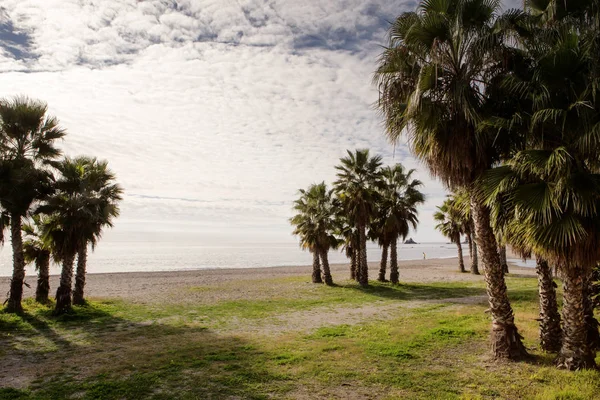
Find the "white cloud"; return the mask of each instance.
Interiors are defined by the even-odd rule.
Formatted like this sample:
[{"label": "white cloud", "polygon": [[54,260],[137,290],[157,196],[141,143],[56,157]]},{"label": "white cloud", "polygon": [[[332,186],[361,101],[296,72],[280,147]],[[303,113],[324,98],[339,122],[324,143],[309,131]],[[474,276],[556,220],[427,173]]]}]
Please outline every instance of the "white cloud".
[{"label": "white cloud", "polygon": [[64,144],[66,154],[91,154],[108,159],[126,190],[122,226],[128,221],[145,221],[160,227],[155,221],[178,221],[203,229],[236,232],[270,232],[290,241],[288,220],[297,189],[321,180],[332,182],[335,172],[333,167],[348,148],[368,147],[385,157],[386,162],[400,162],[417,169],[430,199],[421,211],[422,223],[415,237],[419,241],[442,240],[433,230],[432,212],[445,194],[440,184],[431,180],[402,144],[395,149],[386,142],[379,117],[372,107],[377,95],[370,82],[387,24],[398,13],[415,8],[414,1],[355,0],[318,2],[241,0],[163,1],[87,0],[4,0],[0,14],[0,35],[13,41],[0,48],[0,97],[23,93],[46,101],[70,133]]}]

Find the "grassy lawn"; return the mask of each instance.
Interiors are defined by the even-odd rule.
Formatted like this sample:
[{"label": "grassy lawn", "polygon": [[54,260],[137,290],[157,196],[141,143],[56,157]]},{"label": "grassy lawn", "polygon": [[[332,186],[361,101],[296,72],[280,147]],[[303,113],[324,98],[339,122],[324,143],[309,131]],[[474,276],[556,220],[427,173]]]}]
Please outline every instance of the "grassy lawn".
[{"label": "grassy lawn", "polygon": [[[208,300],[195,303],[130,304],[110,299],[92,299],[89,305],[75,308],[75,314],[53,319],[50,308],[27,301],[25,315],[21,317],[0,313],[0,355],[3,381],[14,375],[12,387],[0,389],[1,399],[254,399],[277,398],[302,399],[391,399],[414,398],[456,399],[521,398],[544,399],[600,399],[600,375],[596,372],[564,372],[552,368],[552,356],[542,354],[537,348],[537,288],[535,279],[510,277],[507,281],[520,330],[533,356],[530,361],[517,363],[497,363],[489,359],[487,338],[490,320],[481,297],[485,293],[482,282],[418,284],[403,285],[375,284],[364,290],[349,282],[332,288],[307,284],[304,278],[271,279],[259,282],[235,282],[212,287],[190,288],[189,292],[200,293]],[[264,289],[251,299],[235,299],[233,295],[244,285],[258,285]],[[211,291],[231,291],[233,297],[211,302]]]}]

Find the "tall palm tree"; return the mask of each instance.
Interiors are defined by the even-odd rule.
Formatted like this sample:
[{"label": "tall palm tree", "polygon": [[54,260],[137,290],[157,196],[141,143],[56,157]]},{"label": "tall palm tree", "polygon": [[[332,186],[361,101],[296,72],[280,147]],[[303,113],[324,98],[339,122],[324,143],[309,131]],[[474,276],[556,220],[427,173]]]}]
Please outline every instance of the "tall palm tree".
[{"label": "tall palm tree", "polygon": [[381,172],[383,184],[380,190],[379,213],[378,217],[380,237],[383,238],[384,252],[382,256],[382,267],[380,271],[379,280],[385,280],[385,271],[384,267],[386,262],[388,244],[390,248],[390,282],[397,284],[399,276],[397,257],[397,243],[399,239],[405,240],[408,235],[410,228],[416,229],[418,222],[418,213],[416,209],[417,205],[424,203],[426,197],[418,190],[423,183],[416,179],[412,179],[413,169],[407,171],[400,163],[390,167],[384,167]]},{"label": "tall palm tree", "polygon": [[461,272],[467,272],[464,265],[463,254],[461,242],[461,234],[464,233],[460,211],[456,206],[454,198],[447,198],[442,205],[437,207],[438,211],[434,212],[434,220],[438,222],[435,228],[457,245],[458,254],[459,270]]},{"label": "tall palm tree", "polygon": [[569,7],[565,8],[566,3],[551,1],[547,2],[529,2],[529,12],[515,17],[511,21],[517,47],[515,51],[523,61],[513,64],[503,83],[506,96],[520,99],[512,115],[505,119],[504,125],[510,128],[512,136],[524,138],[521,146],[507,165],[491,171],[485,178],[486,196],[493,202],[500,193],[507,200],[503,206],[508,209],[516,222],[511,225],[511,240],[519,247],[530,247],[538,255],[558,266],[563,280],[564,293],[563,320],[564,335],[557,362],[558,367],[570,369],[593,368],[595,364],[595,345],[590,345],[590,338],[597,335],[598,328],[587,304],[587,297],[590,272],[600,258],[598,234],[599,221],[597,211],[600,206],[600,168],[597,155],[600,128],[600,105],[597,100],[599,75],[598,2],[569,2]]},{"label": "tall palm tree", "polygon": [[294,210],[298,212],[290,221],[294,228],[293,233],[299,236],[301,241],[301,247],[307,249],[313,253],[313,283],[321,283],[321,271],[319,265],[319,261],[323,271],[323,279],[327,285],[333,285],[328,259],[328,251],[332,248],[337,248],[339,244],[337,239],[334,235],[336,225],[335,214],[333,208],[333,192],[327,189],[327,185],[323,182],[319,184],[313,184],[306,190],[300,190],[300,198],[294,202]]},{"label": "tall palm tree", "polygon": [[357,229],[359,237],[357,276],[360,286],[368,286],[368,269],[366,244],[367,240],[366,229],[375,214],[379,194],[377,189],[381,186],[380,174],[381,156],[370,156],[367,148],[353,152],[347,150],[348,156],[340,159],[341,164],[335,167],[338,171],[334,187],[342,208]]},{"label": "tall palm tree", "polygon": [[44,198],[51,190],[52,177],[47,168],[47,164],[59,156],[60,152],[55,146],[55,142],[66,134],[59,126],[57,119],[47,114],[47,104],[24,97],[16,97],[12,99],[0,99],[0,183],[0,205],[10,216],[11,239],[13,254],[13,272],[6,311],[19,313],[23,311],[21,303],[25,273],[25,263],[23,251],[22,229],[22,219],[29,210],[33,202]]},{"label": "tall palm tree", "polygon": [[[501,31],[492,29],[501,5],[499,0],[440,0],[422,2],[416,12],[403,13],[392,25],[389,36],[389,44],[382,55],[374,79],[380,93],[378,105],[385,119],[387,135],[394,143],[405,134],[412,150],[418,158],[424,161],[433,175],[439,177],[451,189],[467,188],[474,194],[476,179],[499,159],[493,131],[479,128],[487,98],[486,90],[498,66],[496,53],[502,49]],[[517,359],[527,354],[514,323],[514,315],[508,297],[488,209],[477,197],[473,195],[471,202],[477,245],[484,267],[492,321],[492,348],[495,357]]]},{"label": "tall palm tree", "polygon": [[52,251],[52,244],[47,233],[49,221],[48,217],[36,214],[31,217],[31,222],[23,224],[22,229],[25,234],[25,240],[23,244],[25,263],[35,263],[35,267],[38,272],[38,277],[36,289],[36,301],[40,303],[47,303],[49,300],[49,292],[50,288],[49,277],[50,260]]},{"label": "tall palm tree", "polygon": [[80,291],[82,301],[85,269],[86,249],[88,244],[95,245],[100,236],[103,227],[111,225],[112,219],[118,215],[119,211],[117,203],[121,198],[122,189],[114,181],[114,175],[108,170],[106,162],[87,157],[66,158],[55,165],[60,174],[56,182],[56,193],[49,197],[38,210],[49,215],[48,227],[48,234],[53,243],[54,258],[62,263],[62,268],[59,287],[57,288],[55,314],[62,314],[70,311],[72,306],[72,287],[74,260],[78,254],[78,281],[75,288]]}]

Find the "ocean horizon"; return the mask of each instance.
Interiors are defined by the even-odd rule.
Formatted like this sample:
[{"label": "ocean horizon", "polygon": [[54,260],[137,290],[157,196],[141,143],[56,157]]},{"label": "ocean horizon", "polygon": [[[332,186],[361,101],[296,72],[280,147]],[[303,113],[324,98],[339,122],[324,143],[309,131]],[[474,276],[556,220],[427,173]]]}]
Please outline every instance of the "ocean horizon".
[{"label": "ocean horizon", "polygon": [[[194,240],[194,235],[188,233],[184,237],[169,233],[164,233],[150,238],[146,235],[130,235],[128,240],[112,240],[108,237],[100,242],[94,251],[89,250],[87,267],[88,273],[140,272],[163,271],[177,271],[211,269],[273,267],[308,265],[312,264],[312,255],[307,251],[303,251],[296,242],[262,242],[212,243],[208,244]],[[433,243],[398,244],[398,260],[412,260],[423,259],[423,252],[430,259],[453,258],[457,256],[456,245],[450,243],[432,242]],[[0,249],[0,276],[12,276],[12,250],[9,238]],[[379,262],[381,257],[381,250],[377,244],[369,243],[367,249],[369,262]],[[345,263],[350,262],[340,250],[330,250],[329,255],[329,263]],[[50,274],[60,274],[60,266],[52,262],[50,269]],[[29,264],[25,275],[30,276],[35,274],[34,264]],[[468,248],[465,244],[464,251],[468,255]]]}]

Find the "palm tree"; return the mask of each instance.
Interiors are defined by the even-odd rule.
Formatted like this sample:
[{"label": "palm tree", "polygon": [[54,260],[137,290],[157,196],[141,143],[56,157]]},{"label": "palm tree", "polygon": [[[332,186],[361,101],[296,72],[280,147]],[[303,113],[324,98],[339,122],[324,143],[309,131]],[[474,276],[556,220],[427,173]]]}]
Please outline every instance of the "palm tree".
[{"label": "palm tree", "polygon": [[350,222],[348,218],[339,211],[341,211],[338,206],[333,206],[337,210],[336,225],[337,226],[335,234],[338,238],[343,251],[348,259],[350,259],[350,280],[357,280],[358,250],[360,248],[358,231]]},{"label": "palm tree", "polygon": [[460,214],[460,210],[456,206],[454,198],[447,198],[442,205],[437,207],[438,211],[434,213],[434,220],[438,222],[435,228],[457,245],[458,254],[459,270],[461,272],[467,272],[464,265],[463,254],[460,238],[463,232],[462,219]]},{"label": "palm tree", "polygon": [[312,252],[313,256],[313,283],[322,283],[320,265],[323,270],[323,278],[326,284],[331,286],[333,283],[328,261],[328,251],[332,248],[338,248],[338,241],[334,235],[336,225],[335,214],[333,208],[332,191],[328,190],[326,184],[323,182],[319,184],[313,184],[306,190],[300,190],[300,198],[295,201],[294,209],[299,213],[290,219],[290,223],[295,227],[293,233],[299,236],[301,241],[301,247]]},{"label": "palm tree", "polygon": [[100,161],[95,158],[85,157],[79,157],[73,160],[75,168],[68,170],[78,173],[71,176],[64,176],[72,181],[68,183],[68,190],[78,190],[80,195],[87,198],[90,211],[90,219],[85,231],[81,233],[87,239],[87,243],[80,246],[77,252],[77,265],[75,281],[75,288],[73,294],[73,303],[80,305],[85,303],[84,294],[88,244],[94,249],[97,242],[101,237],[104,228],[113,226],[113,221],[119,214],[118,202],[122,199],[123,189],[115,182],[116,178],[113,172],[109,169],[107,161]]},{"label": "palm tree", "polygon": [[354,151],[356,152],[347,151],[348,156],[340,159],[341,164],[335,167],[338,171],[334,187],[343,210],[356,227],[359,237],[357,274],[359,285],[364,286],[368,285],[368,271],[366,241],[367,243],[366,229],[375,214],[379,194],[377,189],[381,186],[380,176],[381,156],[370,157],[368,149]]},{"label": "palm tree", "polygon": [[458,190],[453,194],[454,203],[459,212],[460,220],[460,224],[467,239],[471,264],[470,268],[471,274],[479,275],[478,262],[478,258],[476,240],[474,239],[475,233],[474,223],[471,215],[470,196],[466,190]]},{"label": "palm tree", "polygon": [[387,246],[391,249],[390,281],[397,285],[399,276],[397,257],[397,243],[399,239],[406,239],[410,228],[416,229],[418,222],[418,213],[416,209],[417,205],[424,203],[426,197],[418,190],[423,183],[416,179],[411,179],[414,169],[406,171],[401,164],[397,164],[392,167],[386,167],[381,170],[383,184],[380,190],[380,205],[377,219],[379,235],[383,250],[379,281],[385,281],[385,266],[387,262]]},{"label": "palm tree", "polygon": [[55,259],[62,263],[62,268],[59,288],[57,289],[55,314],[62,314],[70,311],[72,304],[72,282],[75,256],[78,255],[78,281],[75,289],[80,291],[82,301],[85,271],[86,249],[89,242],[94,246],[99,238],[103,227],[111,225],[112,219],[118,215],[119,211],[117,203],[121,198],[122,189],[114,182],[114,175],[108,170],[106,162],[87,157],[79,157],[74,159],[66,158],[56,165],[60,175],[56,182],[56,193],[49,197],[45,203],[39,208],[39,212],[44,212],[50,216],[48,223],[48,235],[54,244],[53,249]]},{"label": "palm tree", "polygon": [[[403,13],[392,25],[389,36],[389,44],[382,55],[374,78],[379,90],[378,106],[385,119],[387,135],[394,143],[405,134],[412,150],[418,158],[424,161],[433,175],[439,177],[451,189],[467,188],[474,194],[476,179],[498,159],[494,131],[479,128],[486,105],[486,90],[497,68],[496,53],[502,49],[502,32],[492,29],[501,3],[497,0],[441,0],[422,2],[417,12]],[[474,220],[477,245],[483,263],[492,319],[492,349],[496,358],[517,359],[527,354],[514,323],[514,315],[508,297],[488,209],[476,196],[472,196],[471,212]]]},{"label": "palm tree", "polygon": [[0,209],[0,244],[4,246],[5,235],[5,231],[8,226],[10,226],[10,217],[9,213]]},{"label": "palm tree", "polygon": [[38,272],[38,277],[36,289],[36,301],[40,303],[48,303],[50,286],[49,281],[49,273],[50,261],[52,250],[52,244],[49,238],[48,231],[49,222],[48,217],[36,214],[31,217],[31,223],[27,223],[23,224],[22,229],[25,234],[25,241],[23,244],[24,256],[26,263],[35,263],[35,267]]},{"label": "palm tree", "polygon": [[598,335],[592,309],[588,306],[588,289],[590,272],[599,260],[598,219],[597,211],[600,204],[600,168],[597,155],[600,126],[600,105],[597,101],[598,95],[599,65],[598,18],[597,2],[576,2],[565,8],[566,3],[547,1],[541,11],[534,8],[542,3],[529,2],[530,13],[513,18],[511,28],[518,44],[516,52],[522,60],[510,69],[503,83],[506,96],[520,99],[512,115],[501,122],[513,137],[522,138],[520,148],[516,146],[515,154],[504,167],[495,168],[485,179],[486,197],[493,202],[500,193],[507,200],[503,207],[508,209],[516,222],[511,224],[511,245],[532,248],[537,255],[556,265],[561,273],[564,290],[563,322],[564,336],[556,364],[563,369],[595,368],[595,346],[589,339]]},{"label": "palm tree", "polygon": [[[507,248],[505,244],[500,244],[498,247],[498,251],[500,259],[500,263],[502,268],[503,273],[509,273],[509,271],[507,261]],[[497,241],[500,242],[500,240]]]},{"label": "palm tree", "polygon": [[47,104],[24,97],[16,97],[12,99],[0,100],[0,183],[0,205],[10,216],[10,224],[13,255],[13,275],[11,281],[10,292],[6,311],[19,313],[23,311],[21,303],[25,273],[25,263],[23,251],[22,229],[22,219],[29,210],[34,201],[44,198],[51,190],[51,176],[46,167],[48,163],[59,156],[60,152],[55,146],[55,142],[66,134],[59,126],[56,118],[47,115]]},{"label": "palm tree", "polygon": [[536,272],[538,276],[538,284],[540,316],[539,315],[540,329],[540,345],[543,350],[549,352],[559,352],[562,342],[562,333],[560,313],[559,314],[556,293],[556,285],[553,280],[552,273],[547,261],[542,256],[536,256]]}]

